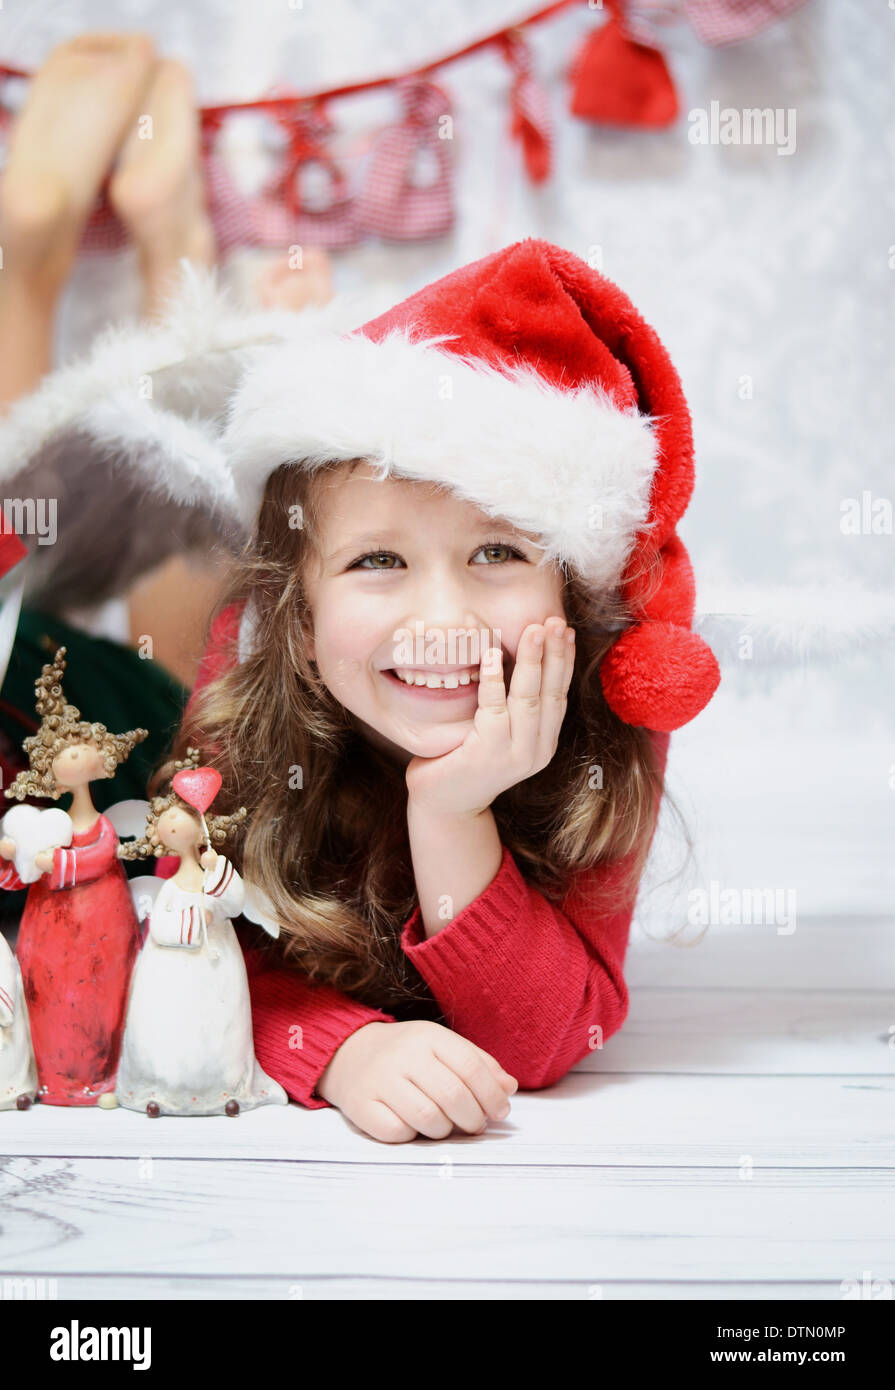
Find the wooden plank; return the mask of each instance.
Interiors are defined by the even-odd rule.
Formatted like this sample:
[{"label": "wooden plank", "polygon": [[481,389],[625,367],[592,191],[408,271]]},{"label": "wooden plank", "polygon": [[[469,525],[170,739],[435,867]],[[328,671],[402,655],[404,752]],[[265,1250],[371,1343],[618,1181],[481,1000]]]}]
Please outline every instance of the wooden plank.
[{"label": "wooden plank", "polygon": [[793,935],[779,935],[773,925],[733,926],[710,926],[699,944],[693,944],[701,929],[688,926],[681,945],[646,937],[646,926],[655,938],[667,935],[679,919],[670,917],[659,922],[634,921],[624,972],[629,988],[651,987],[786,989],[831,989],[884,991],[891,997],[895,980],[895,917],[881,918],[797,918]]},{"label": "wooden plank", "polygon": [[175,1159],[364,1162],[386,1167],[454,1165],[610,1165],[628,1163],[647,1168],[679,1164],[735,1171],[746,1154],[755,1166],[806,1169],[819,1165],[865,1169],[895,1166],[895,1126],[892,1121],[895,1078],[877,1075],[779,1077],[687,1074],[637,1074],[612,1071],[608,1046],[601,1073],[575,1071],[547,1091],[516,1093],[508,1121],[494,1123],[480,1136],[456,1134],[443,1141],[418,1138],[409,1144],[389,1145],[368,1138],[334,1109],[310,1111],[298,1105],[265,1108],[240,1117],[163,1117],[154,1121],[129,1111],[69,1110],[38,1106],[29,1111],[0,1113],[0,1152],[14,1156],[123,1157],[133,1165],[150,1158],[162,1163]]},{"label": "wooden plank", "polygon": [[267,1276],[298,1285],[312,1276],[450,1279],[568,1281],[600,1286],[605,1281],[823,1281],[837,1289],[844,1279],[895,1275],[895,1199],[890,1172],[760,1170],[744,1181],[734,1168],[711,1170],[628,1168],[455,1166],[448,1175],[441,1165],[159,1161],[142,1177],[132,1161],[101,1159],[9,1159],[0,1176],[3,1217],[3,1276],[45,1272],[59,1279],[58,1297],[77,1296],[77,1280],[92,1273]]},{"label": "wooden plank", "polygon": [[118,1299],[130,1301],[253,1300],[355,1301],[372,1300],[429,1301],[466,1300],[475,1301],[678,1300],[783,1300],[842,1301],[841,1286],[828,1280],[777,1281],[757,1280],[753,1282],[683,1279],[676,1282],[653,1280],[603,1280],[599,1283],[559,1278],[551,1281],[536,1278],[482,1280],[471,1277],[444,1278],[429,1275],[406,1279],[374,1275],[363,1277],[301,1275],[300,1281],[281,1277],[140,1275],[116,1274],[20,1275],[15,1284],[7,1284],[7,1298],[68,1298],[83,1301]]},{"label": "wooden plank", "polygon": [[895,1007],[891,991],[860,992],[830,991],[687,990],[681,987],[664,989],[633,987],[630,992],[629,1014],[620,1032],[578,1064],[577,1070],[627,1072],[794,1075],[895,1075]]}]

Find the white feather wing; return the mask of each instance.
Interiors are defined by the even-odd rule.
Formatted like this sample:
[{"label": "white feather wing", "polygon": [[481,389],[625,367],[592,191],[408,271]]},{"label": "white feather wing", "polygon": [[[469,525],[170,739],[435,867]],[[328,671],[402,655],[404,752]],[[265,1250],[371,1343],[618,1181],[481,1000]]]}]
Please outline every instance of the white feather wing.
[{"label": "white feather wing", "polygon": [[131,799],[114,803],[104,813],[111,823],[119,838],[142,837],[145,830],[150,807],[148,800]]},{"label": "white feather wing", "polygon": [[129,878],[128,883],[138,920],[141,923],[150,916],[160,889],[167,880],[159,875],[142,875]]},{"label": "white feather wing", "polygon": [[245,894],[245,900],[242,913],[246,918],[260,926],[274,938],[279,938],[280,929],[275,917],[275,911],[270,900],[260,887],[244,880]]}]

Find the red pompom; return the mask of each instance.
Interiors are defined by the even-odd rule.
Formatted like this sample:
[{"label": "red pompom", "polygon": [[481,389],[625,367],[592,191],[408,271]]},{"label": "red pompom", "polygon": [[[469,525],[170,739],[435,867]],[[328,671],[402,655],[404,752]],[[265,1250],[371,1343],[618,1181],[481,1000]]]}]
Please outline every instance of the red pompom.
[{"label": "red pompom", "polygon": [[619,17],[613,14],[605,24],[589,36],[573,62],[571,73],[574,84],[570,107],[573,115],[593,121],[640,127],[663,127],[674,121],[678,113],[677,92],[661,51],[637,42],[624,33]]},{"label": "red pompom", "polygon": [[621,719],[634,726],[643,726],[658,732],[670,732],[685,725],[701,711],[711,698],[720,683],[720,669],[714,654],[702,638],[688,629],[666,622],[644,621],[625,631],[607,654],[601,665],[601,681],[608,704]]}]

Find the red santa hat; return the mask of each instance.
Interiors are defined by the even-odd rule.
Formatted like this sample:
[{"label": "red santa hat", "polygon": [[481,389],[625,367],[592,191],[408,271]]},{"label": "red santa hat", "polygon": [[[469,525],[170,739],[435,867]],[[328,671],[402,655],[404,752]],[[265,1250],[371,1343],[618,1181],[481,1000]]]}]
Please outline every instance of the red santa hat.
[{"label": "red santa hat", "polygon": [[[441,483],[487,512],[540,535],[544,557],[570,564],[594,588],[620,588],[636,617],[602,662],[601,678],[608,703],[625,722],[670,732],[691,720],[708,702],[721,679],[718,665],[707,643],[691,630],[695,599],[692,567],[675,529],[688,504],[694,484],[692,427],[680,380],[661,342],[620,289],[573,253],[542,240],[527,239],[452,272],[345,336],[294,344],[246,374],[235,396],[224,443],[245,514],[256,511],[268,473],[290,455],[314,463],[363,455],[386,474]],[[658,562],[659,587],[646,588]]]},{"label": "red santa hat", "polygon": [[[181,290],[161,325],[108,331],[85,361],[55,373],[0,426],[0,483],[34,489],[44,477],[55,495],[76,485],[81,505],[69,517],[71,544],[64,544],[65,506],[53,555],[34,555],[42,570],[33,592],[45,602],[64,592],[69,603],[97,601],[179,548],[203,548],[211,537],[240,540],[253,528],[267,476],[282,463],[295,459],[310,469],[335,459],[366,458],[385,475],[441,483],[487,512],[539,536],[545,559],[568,564],[594,589],[620,589],[634,617],[602,662],[601,678],[608,704],[627,723],[668,732],[690,721],[709,701],[721,678],[714,654],[692,628],[695,598],[692,567],[675,529],[688,504],[694,481],[690,417],[678,375],[658,338],[619,288],[573,253],[531,237],[455,271],[347,332],[344,307],[237,313],[208,277],[185,268]],[[96,522],[84,515],[87,493]]]}]

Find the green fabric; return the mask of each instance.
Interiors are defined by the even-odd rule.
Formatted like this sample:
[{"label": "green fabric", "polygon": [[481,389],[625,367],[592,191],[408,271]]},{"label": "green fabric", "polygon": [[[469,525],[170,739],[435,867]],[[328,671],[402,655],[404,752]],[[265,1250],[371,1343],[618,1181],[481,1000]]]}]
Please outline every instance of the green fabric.
[{"label": "green fabric", "polygon": [[49,614],[23,608],[0,697],[0,726],[18,749],[27,735],[36,731],[39,721],[35,708],[35,682],[54,653],[53,644],[66,647],[66,667],[62,684],[66,700],[79,708],[83,720],[102,723],[117,735],[139,727],[149,730],[147,739],[138,743],[112,779],[101,779],[91,784],[91,798],[101,813],[117,801],[146,797],[149,777],[167,752],[181,720],[190,692],[155,660],[141,658],[136,650],[104,638],[92,636]]}]

